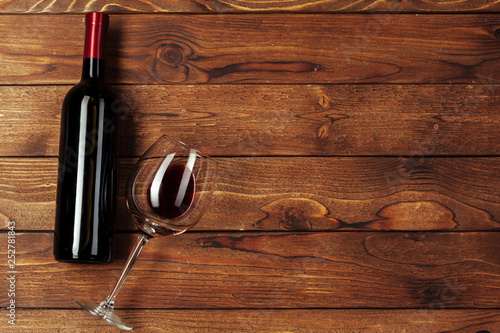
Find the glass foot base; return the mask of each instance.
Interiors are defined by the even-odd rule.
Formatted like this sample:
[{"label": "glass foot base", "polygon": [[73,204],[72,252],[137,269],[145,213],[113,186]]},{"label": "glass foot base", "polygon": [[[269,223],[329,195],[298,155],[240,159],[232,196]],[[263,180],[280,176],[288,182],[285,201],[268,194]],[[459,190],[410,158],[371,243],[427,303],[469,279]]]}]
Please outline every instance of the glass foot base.
[{"label": "glass foot base", "polygon": [[114,313],[112,309],[110,310],[104,309],[103,306],[94,303],[90,301],[75,300],[75,303],[81,307],[86,310],[91,314],[102,319],[111,324],[121,329],[129,331],[133,329],[122,320],[119,316]]}]

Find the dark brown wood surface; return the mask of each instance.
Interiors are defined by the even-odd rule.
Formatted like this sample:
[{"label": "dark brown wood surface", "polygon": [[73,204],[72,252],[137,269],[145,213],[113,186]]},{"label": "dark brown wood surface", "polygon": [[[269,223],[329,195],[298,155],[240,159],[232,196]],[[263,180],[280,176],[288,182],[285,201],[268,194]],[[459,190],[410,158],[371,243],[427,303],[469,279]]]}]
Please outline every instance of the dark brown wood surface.
[{"label": "dark brown wood surface", "polygon": [[[181,237],[159,238],[150,240],[121,292],[121,297],[115,306],[123,308],[156,308],[201,308],[205,309],[252,308],[418,308],[439,306],[439,308],[500,308],[500,245],[497,232],[407,233],[358,232],[274,233],[204,233],[188,232]],[[18,233],[16,237],[17,248],[17,265],[22,272],[16,285],[18,307],[35,308],[77,308],[73,298],[90,297],[94,299],[103,298],[112,287],[137,236],[133,234],[121,234],[117,240],[117,261],[110,265],[94,266],[56,263],[52,256],[52,235],[47,233]]]},{"label": "dark brown wood surface", "polygon": [[[495,155],[500,149],[500,117],[497,112],[500,99],[500,86],[495,84],[459,85],[266,85],[152,85],[115,86],[120,100],[115,110],[123,115],[121,156],[139,156],[160,136],[168,130],[168,134],[198,147],[208,154],[216,156],[274,155],[301,156],[364,156],[383,155],[401,156],[460,155]],[[5,105],[1,111],[0,131],[5,135],[0,136],[0,155],[5,156],[58,156],[60,105],[70,86],[52,86],[0,86],[0,93]]]},{"label": "dark brown wood surface", "polygon": [[[111,44],[109,49],[110,81],[114,83],[138,84],[297,83],[470,83],[499,82],[500,76],[495,69],[499,67],[500,44],[495,34],[500,24],[498,16],[492,14],[476,15],[389,15],[381,17],[366,15],[297,14],[189,15],[189,19],[181,15],[114,15],[110,34]],[[0,84],[70,84],[80,76],[83,30],[74,28],[82,25],[82,15],[40,15],[36,17],[37,25],[28,30],[23,28],[33,24],[34,15],[2,15],[0,19],[1,64],[3,68]]]},{"label": "dark brown wood surface", "polygon": [[278,1],[208,0],[167,1],[157,0],[138,1],[116,0],[111,3],[106,1],[68,0],[13,0],[0,3],[0,13],[28,13],[32,14],[49,13],[77,13],[93,11],[102,11],[114,13],[135,13],[168,12],[195,13],[266,12],[292,11],[297,12],[350,12],[373,13],[379,12],[396,14],[410,12],[420,12],[424,13],[435,12],[494,12],[500,9],[499,1],[486,0],[452,1],[422,1],[418,0],[398,1],[385,0],[381,1],[369,0],[354,1],[344,0],[332,0],[316,1],[310,0]]},{"label": "dark brown wood surface", "polygon": [[[135,160],[164,132],[214,156],[220,166],[218,183],[212,204],[197,226],[184,235],[150,240],[118,298],[117,311],[140,332],[452,332],[491,333],[500,331],[500,21],[498,1],[360,1],[328,0],[262,1],[218,0],[158,1],[21,0],[0,2],[0,244],[0,272],[0,331],[36,332],[45,331],[110,332],[118,330],[78,309],[73,298],[103,299],[113,286],[136,237],[135,228],[125,205],[125,182]],[[111,14],[108,78],[118,95],[117,112],[122,112],[116,260],[108,265],[74,265],[55,262],[52,253],[60,111],[65,92],[79,80],[83,46],[83,13],[102,10]],[[9,297],[8,224],[15,220],[16,272],[15,297]],[[16,326],[8,324],[9,300],[16,300]]]},{"label": "dark brown wood surface", "polygon": [[[497,158],[447,158],[425,157],[418,159],[383,157],[338,158],[334,157],[265,157],[231,158],[216,158],[220,166],[218,183],[213,203],[194,230],[217,231],[278,231],[373,230],[425,231],[434,230],[498,230],[500,226],[500,198],[496,193],[500,186],[500,166]],[[54,221],[57,168],[57,158],[1,158],[0,163],[0,210],[2,218],[0,226],[6,229],[9,218],[14,220],[19,230],[52,230],[53,225],[47,221]],[[118,216],[120,230],[134,230],[132,219],[125,206],[125,181],[136,159],[123,158],[120,164],[120,178]]]},{"label": "dark brown wood surface", "polygon": [[[319,332],[323,333],[360,331],[372,333],[385,332],[495,332],[500,322],[500,314],[493,310],[437,310],[433,309],[405,310],[386,310],[381,325],[381,311],[352,309],[346,310],[319,310],[301,309],[300,311],[279,309],[231,310],[217,310],[136,309],[132,310],[121,310],[122,317],[134,325],[134,332],[194,332],[198,333],[213,332],[259,332],[263,333],[276,332]],[[17,312],[21,320],[19,329],[30,330],[39,325],[42,317],[47,331],[70,332],[118,332],[104,321],[95,321],[89,323],[88,314],[77,309],[27,310],[22,309]],[[6,323],[0,322],[0,328],[7,329]]]}]

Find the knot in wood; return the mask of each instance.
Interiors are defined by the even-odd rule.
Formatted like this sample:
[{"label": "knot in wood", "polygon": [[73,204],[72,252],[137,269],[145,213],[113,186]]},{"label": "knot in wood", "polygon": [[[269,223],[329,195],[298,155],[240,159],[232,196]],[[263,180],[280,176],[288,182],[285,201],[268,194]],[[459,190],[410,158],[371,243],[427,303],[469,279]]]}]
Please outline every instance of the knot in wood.
[{"label": "knot in wood", "polygon": [[171,45],[163,45],[160,50],[159,54],[159,58],[160,58],[162,62],[173,67],[176,66],[182,62],[183,58],[182,48],[180,46],[173,44],[169,44]]},{"label": "knot in wood", "polygon": [[441,297],[441,289],[439,286],[433,285],[428,285],[427,288],[420,292],[419,296],[423,299],[425,303],[429,304],[436,303],[442,303]]},{"label": "knot in wood", "polygon": [[498,28],[494,31],[494,35],[496,39],[500,39],[500,28]]},{"label": "knot in wood", "polygon": [[310,230],[312,227],[311,223],[304,217],[304,212],[300,209],[296,207],[283,207],[284,213],[284,219],[280,221],[280,228],[287,230]]}]

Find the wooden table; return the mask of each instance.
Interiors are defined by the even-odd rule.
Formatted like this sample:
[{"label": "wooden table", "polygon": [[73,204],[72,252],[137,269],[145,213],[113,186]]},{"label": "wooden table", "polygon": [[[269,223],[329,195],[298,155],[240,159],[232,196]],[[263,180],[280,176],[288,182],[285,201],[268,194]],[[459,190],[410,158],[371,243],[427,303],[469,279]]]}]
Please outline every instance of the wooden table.
[{"label": "wooden table", "polygon": [[[259,2],[234,0],[148,1],[46,1],[0,1],[0,205],[2,269],[0,330],[30,331],[117,331],[76,307],[74,297],[104,298],[117,278],[135,237],[135,229],[124,204],[124,182],[135,160],[164,132],[215,156],[221,165],[218,185],[211,208],[195,228],[182,236],[153,239],[142,253],[118,299],[117,312],[141,332],[157,331],[174,332],[500,332],[500,31],[500,4],[496,1],[445,2],[344,0]],[[54,262],[52,250],[60,111],[65,92],[79,80],[83,47],[83,13],[89,11],[107,11],[111,17],[108,76],[128,114],[122,125],[118,220],[119,224],[117,260],[108,265],[73,265]],[[15,242],[15,267],[8,267],[8,244]],[[10,300],[15,300],[15,327],[8,322]],[[7,295],[12,286],[10,276],[15,274],[14,295]]]}]

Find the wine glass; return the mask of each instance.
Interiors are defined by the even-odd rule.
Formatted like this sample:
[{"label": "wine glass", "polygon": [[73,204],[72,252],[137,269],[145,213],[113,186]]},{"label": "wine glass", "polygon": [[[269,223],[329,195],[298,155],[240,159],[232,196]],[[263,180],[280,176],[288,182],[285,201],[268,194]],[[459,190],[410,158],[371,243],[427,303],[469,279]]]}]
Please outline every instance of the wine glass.
[{"label": "wine glass", "polygon": [[188,147],[184,143],[172,141],[163,135],[156,143],[151,146],[135,165],[129,177],[126,190],[127,202],[127,207],[134,217],[137,226],[140,232],[137,241],[115,286],[107,298],[98,305],[90,301],[74,300],[77,304],[92,314],[124,330],[132,330],[113,310],[117,295],[137,258],[145,245],[150,238],[169,235],[178,235],[195,225],[201,217],[209,202],[215,185],[217,166],[216,162],[212,159],[202,155],[199,151]]}]

